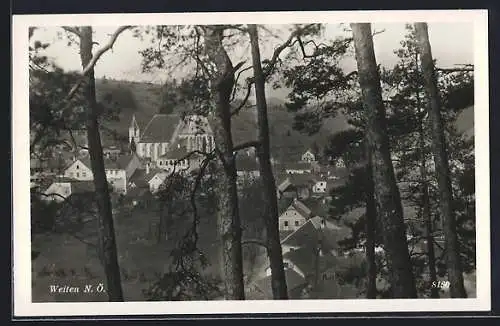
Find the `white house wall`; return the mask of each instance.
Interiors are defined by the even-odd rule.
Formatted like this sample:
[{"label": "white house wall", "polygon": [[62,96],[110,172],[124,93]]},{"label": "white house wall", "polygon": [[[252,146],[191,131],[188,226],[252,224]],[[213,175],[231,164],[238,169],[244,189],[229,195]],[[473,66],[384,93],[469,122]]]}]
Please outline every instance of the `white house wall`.
[{"label": "white house wall", "polygon": [[153,193],[157,192],[159,188],[163,183],[166,177],[167,177],[167,173],[158,173],[149,181],[150,191]]},{"label": "white house wall", "polygon": [[282,231],[294,231],[296,230],[306,222],[306,218],[304,217],[295,210],[291,209],[289,209],[283,213],[279,218],[279,230]]},{"label": "white house wall", "polygon": [[318,181],[313,187],[313,192],[316,193],[325,193],[326,191],[327,185],[326,181]]},{"label": "white house wall", "polygon": [[70,178],[71,178],[82,181],[88,181],[93,180],[93,175],[91,169],[84,165],[80,160],[77,160],[67,168],[64,172],[64,176]]}]

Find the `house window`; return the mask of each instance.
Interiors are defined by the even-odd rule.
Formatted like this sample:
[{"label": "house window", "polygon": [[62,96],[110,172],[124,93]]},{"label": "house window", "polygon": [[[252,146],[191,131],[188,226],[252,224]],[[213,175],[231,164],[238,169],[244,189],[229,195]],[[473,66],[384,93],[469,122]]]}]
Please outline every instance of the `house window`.
[{"label": "house window", "polygon": [[288,221],[284,221],[284,226],[287,227],[288,227],[289,223],[288,225]]},{"label": "house window", "polygon": [[299,226],[299,222],[297,219],[295,222],[295,226]]},{"label": "house window", "polygon": [[79,165],[77,163],[76,168],[77,169],[79,169]]},{"label": "house window", "polygon": [[85,177],[86,177],[86,172],[82,172],[82,176]]},{"label": "house window", "polygon": [[76,175],[77,178],[81,177],[80,176],[79,172],[77,172]]}]

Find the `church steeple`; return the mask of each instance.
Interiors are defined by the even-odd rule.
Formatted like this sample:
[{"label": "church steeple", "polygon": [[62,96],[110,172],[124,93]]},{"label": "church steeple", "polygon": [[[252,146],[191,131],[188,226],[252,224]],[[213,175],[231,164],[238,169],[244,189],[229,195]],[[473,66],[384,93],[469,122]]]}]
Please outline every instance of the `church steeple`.
[{"label": "church steeple", "polygon": [[140,131],[139,126],[136,120],[135,114],[133,114],[130,126],[129,127],[129,143],[131,144],[133,139],[136,142],[140,140],[139,138],[140,136]]},{"label": "church steeple", "polygon": [[136,144],[134,138],[132,138],[130,144],[130,150],[131,154],[137,153],[136,152]]}]

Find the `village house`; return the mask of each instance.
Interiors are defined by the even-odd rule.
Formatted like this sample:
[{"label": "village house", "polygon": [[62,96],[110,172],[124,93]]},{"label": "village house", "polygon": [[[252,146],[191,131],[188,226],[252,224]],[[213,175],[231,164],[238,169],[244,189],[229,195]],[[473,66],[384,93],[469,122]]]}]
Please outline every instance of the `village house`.
[{"label": "village house", "polygon": [[[310,218],[298,228],[291,232],[281,231],[280,234],[287,233],[281,242],[285,272],[288,272],[301,277],[303,285],[311,285],[323,278],[325,272],[335,267],[339,259],[343,258],[342,255],[342,250],[339,244],[340,241],[350,236],[350,232],[349,228],[341,226],[325,218],[319,216],[315,216]],[[271,269],[269,265],[265,268],[265,275],[262,279],[270,278],[271,273]]]},{"label": "village house", "polygon": [[90,156],[86,155],[80,158],[75,158],[73,162],[69,166],[65,168],[64,173],[64,177],[69,178],[76,180],[85,181],[93,180],[93,174],[91,169]]},{"label": "village house", "polygon": [[[136,154],[126,154],[114,159],[108,158],[104,159],[106,178],[115,191],[122,194],[126,194],[127,190],[127,184],[130,177],[141,164],[140,160]],[[82,157],[74,160],[64,171],[64,177],[81,181],[89,181],[93,180],[93,175],[91,167],[89,154]]]},{"label": "village house", "polygon": [[294,174],[290,175],[286,174],[278,179],[277,188],[277,193],[278,199],[283,198],[291,198],[306,199],[311,196],[312,189],[316,182],[314,176],[308,173],[302,174]]},{"label": "village house", "polygon": [[290,205],[285,211],[280,214],[279,219],[279,231],[294,231],[303,225],[310,216],[311,210],[302,203],[298,199],[294,199]]},{"label": "village house", "polygon": [[141,166],[141,162],[136,154],[132,153],[133,154],[122,155],[115,159],[105,159],[104,163],[105,165],[105,170],[107,179],[110,184],[117,193],[126,194],[127,192],[127,186],[131,176],[132,176],[137,169]]},{"label": "village house", "polygon": [[[150,192],[153,194],[157,193],[160,189],[160,188],[167,178],[171,173],[171,172],[166,171],[163,169],[159,169],[157,168],[151,169],[147,163],[146,168],[144,172],[145,172],[143,176],[144,180],[147,184]],[[134,183],[135,187],[136,183]]]},{"label": "village house", "polygon": [[92,192],[94,191],[93,181],[82,181],[69,178],[60,177],[55,179],[43,193],[42,200],[49,201],[62,202],[66,200],[71,196],[76,194]]},{"label": "village house", "polygon": [[310,163],[315,162],[317,161],[316,157],[316,153],[314,153],[312,149],[308,149],[305,153],[302,154],[301,158],[301,162]]},{"label": "village house", "polygon": [[312,188],[312,192],[315,194],[325,194],[327,191],[327,181],[323,180],[315,180],[315,182]]}]

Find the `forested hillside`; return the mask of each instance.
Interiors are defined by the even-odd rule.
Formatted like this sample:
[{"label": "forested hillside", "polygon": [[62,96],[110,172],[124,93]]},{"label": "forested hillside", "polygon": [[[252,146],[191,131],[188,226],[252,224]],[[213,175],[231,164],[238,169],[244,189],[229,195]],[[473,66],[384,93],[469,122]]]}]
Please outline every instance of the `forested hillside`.
[{"label": "forested hillside", "polygon": [[[105,79],[96,79],[96,88],[98,101],[112,104],[118,115],[118,120],[107,120],[106,126],[124,136],[128,136],[128,129],[133,113],[141,126],[144,126],[154,114],[158,113],[161,99],[161,85],[155,84]],[[282,99],[270,97],[269,102],[269,118],[271,145],[276,159],[298,160],[304,151],[315,142],[319,145],[323,145],[327,140],[327,135],[347,128],[347,123],[343,115],[328,119],[318,134],[311,136],[299,132],[293,129],[294,115],[287,110]],[[233,118],[233,138],[236,143],[255,139],[257,130],[255,107],[250,106],[240,111],[238,115]],[[177,107],[173,111],[185,109],[182,107]]]}]

